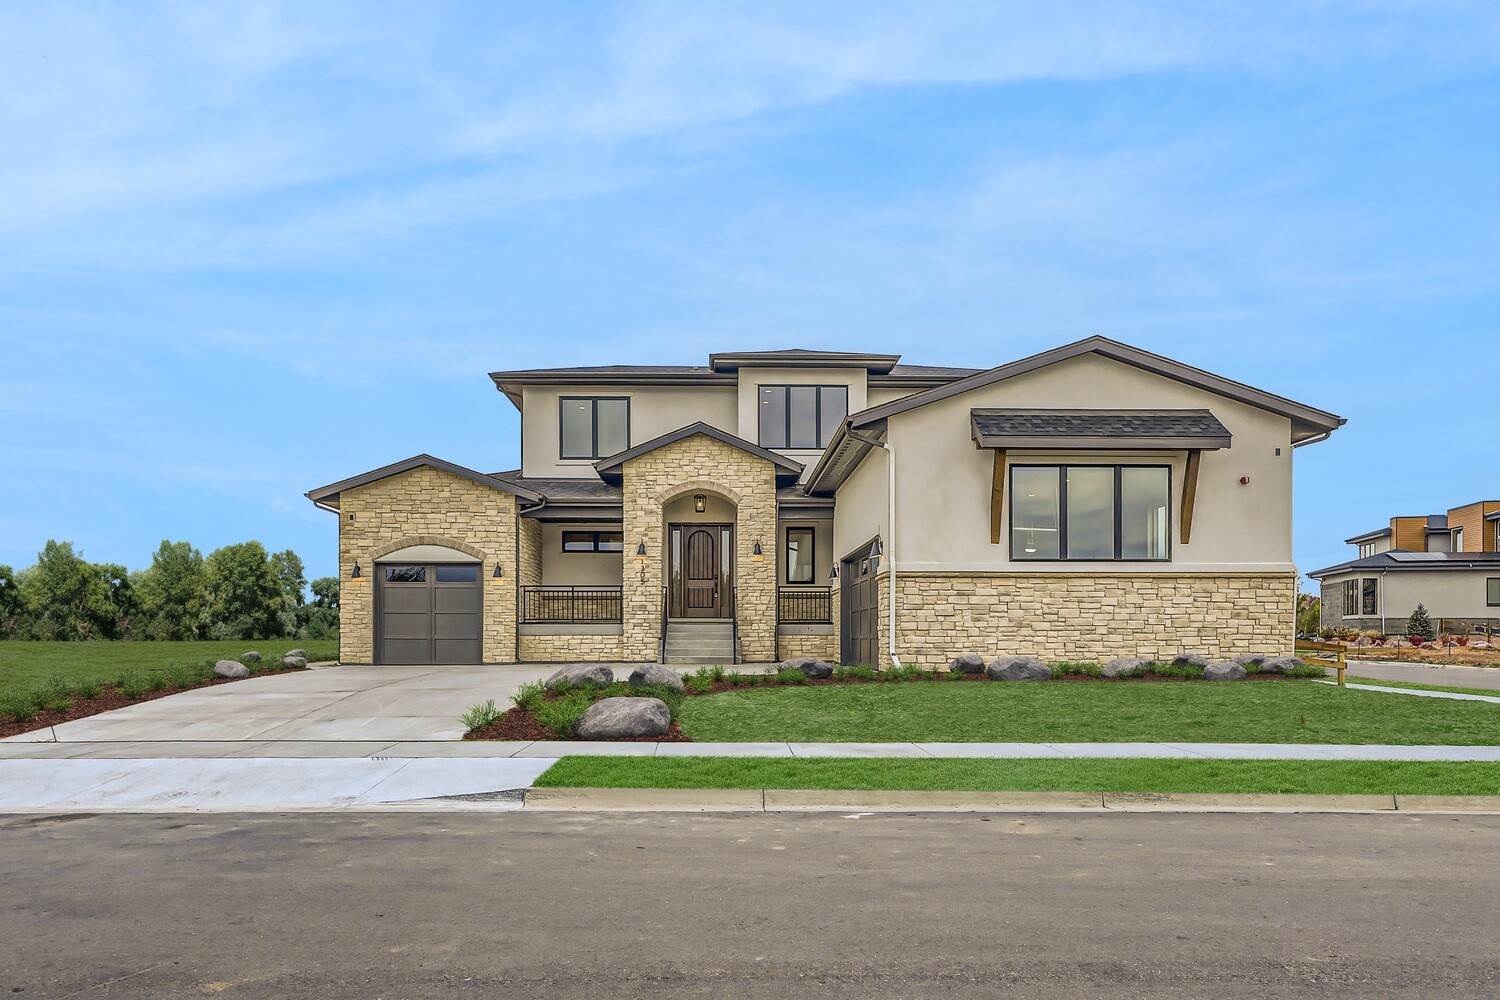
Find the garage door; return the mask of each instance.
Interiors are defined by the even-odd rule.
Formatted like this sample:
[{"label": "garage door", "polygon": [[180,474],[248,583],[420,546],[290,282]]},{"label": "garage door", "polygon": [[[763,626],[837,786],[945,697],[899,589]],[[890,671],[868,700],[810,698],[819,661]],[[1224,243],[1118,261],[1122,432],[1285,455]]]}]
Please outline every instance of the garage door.
[{"label": "garage door", "polygon": [[479,564],[402,564],[377,565],[376,662],[386,664],[476,664],[482,662],[482,596]]},{"label": "garage door", "polygon": [[843,560],[841,574],[841,657],[843,664],[876,666],[879,661],[878,616],[878,582],[875,575],[876,559],[867,554]]}]

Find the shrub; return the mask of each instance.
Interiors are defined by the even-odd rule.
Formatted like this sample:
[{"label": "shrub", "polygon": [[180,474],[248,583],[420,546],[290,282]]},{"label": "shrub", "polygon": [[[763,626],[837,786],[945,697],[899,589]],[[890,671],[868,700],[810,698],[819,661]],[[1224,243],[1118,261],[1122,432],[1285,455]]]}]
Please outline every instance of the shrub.
[{"label": "shrub", "polygon": [[805,685],[808,680],[806,676],[801,670],[793,668],[782,668],[773,675],[777,684],[788,685]]},{"label": "shrub", "polygon": [[685,678],[685,682],[688,688],[697,694],[707,694],[711,689],[713,681],[710,677],[700,673],[694,673]]},{"label": "shrub", "polygon": [[1406,634],[1412,638],[1419,638],[1426,641],[1432,641],[1435,637],[1435,631],[1424,605],[1419,603],[1407,622]]},{"label": "shrub", "polygon": [[31,699],[36,709],[64,712],[73,705],[73,692],[71,684],[61,677],[50,677],[32,690]]},{"label": "shrub", "polygon": [[727,671],[725,677],[726,682],[735,687],[758,683],[758,679],[739,671]]},{"label": "shrub", "polygon": [[588,691],[573,690],[559,697],[546,698],[537,703],[531,711],[534,717],[560,739],[568,739],[572,734],[573,726],[594,700]]},{"label": "shrub", "polygon": [[72,692],[82,698],[89,699],[96,698],[102,693],[103,683],[97,678],[84,678],[72,682]]},{"label": "shrub", "polygon": [[132,699],[141,697],[152,690],[152,678],[139,671],[132,670],[122,674],[115,680],[115,687],[124,696]]},{"label": "shrub", "polygon": [[491,698],[483,703],[472,706],[461,715],[459,721],[465,726],[467,731],[472,731],[485,728],[499,720],[503,713]]},{"label": "shrub", "polygon": [[853,679],[871,681],[879,679],[880,673],[872,667],[861,665],[855,665],[845,666],[841,665],[836,667],[833,675],[835,679],[842,680]]},{"label": "shrub", "polygon": [[1100,664],[1087,662],[1064,662],[1050,665],[1054,678],[1073,676],[1084,676],[1097,677],[1102,676]]},{"label": "shrub", "polygon": [[545,685],[538,680],[521,684],[511,700],[515,706],[526,711],[534,711],[535,707],[545,696],[546,692]]},{"label": "shrub", "polygon": [[32,721],[37,713],[37,709],[30,696],[19,694],[11,694],[0,697],[0,716],[6,717],[17,723],[24,723]]}]

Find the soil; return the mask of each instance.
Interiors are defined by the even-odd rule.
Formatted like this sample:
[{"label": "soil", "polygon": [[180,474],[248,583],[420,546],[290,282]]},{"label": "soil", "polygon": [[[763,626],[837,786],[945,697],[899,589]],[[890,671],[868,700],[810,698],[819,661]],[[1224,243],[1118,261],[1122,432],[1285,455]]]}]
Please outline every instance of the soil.
[{"label": "soil", "polygon": [[[237,682],[232,678],[216,678],[210,681],[181,688],[170,687],[157,691],[148,692],[137,697],[130,697],[118,691],[114,684],[105,684],[97,697],[87,699],[75,696],[72,705],[65,711],[43,710],[28,722],[17,722],[11,717],[0,718],[0,738],[32,732],[65,722],[74,721],[132,705],[199,688]],[[251,676],[256,677],[291,672],[301,668],[281,668],[277,667],[259,670]]]}]

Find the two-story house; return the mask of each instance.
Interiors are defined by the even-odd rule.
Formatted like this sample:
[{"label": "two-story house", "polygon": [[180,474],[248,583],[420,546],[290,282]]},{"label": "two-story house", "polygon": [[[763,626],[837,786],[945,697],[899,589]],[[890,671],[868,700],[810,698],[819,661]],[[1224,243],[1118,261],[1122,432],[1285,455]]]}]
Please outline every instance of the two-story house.
[{"label": "two-story house", "polygon": [[1344,422],[1334,415],[1098,336],[999,367],[963,370],[902,364],[898,356],[801,350],[713,354],[705,366],[615,366],[495,372],[490,378],[522,415],[520,469],[485,474],[423,455],[313,490],[308,497],[339,516],[343,661],[356,663],[665,662],[760,662],[811,654],[848,663],[940,665],[959,652],[1025,652],[1054,659],[1171,655],[1178,651],[1286,653],[1293,641],[1297,576],[1291,555],[1293,449],[1324,439]]}]

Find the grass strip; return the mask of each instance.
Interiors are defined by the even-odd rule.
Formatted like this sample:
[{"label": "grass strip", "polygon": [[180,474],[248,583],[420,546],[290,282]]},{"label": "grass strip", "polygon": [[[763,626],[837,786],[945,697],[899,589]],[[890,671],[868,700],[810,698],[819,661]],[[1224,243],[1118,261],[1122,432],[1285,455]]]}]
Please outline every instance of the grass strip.
[{"label": "grass strip", "polygon": [[604,757],[572,756],[559,760],[536,781],[537,787],[880,790],[1365,794],[1500,795],[1500,763],[1482,762],[1186,760],[1182,759],[881,759],[859,758]]}]

